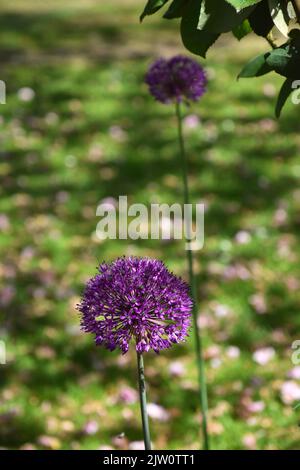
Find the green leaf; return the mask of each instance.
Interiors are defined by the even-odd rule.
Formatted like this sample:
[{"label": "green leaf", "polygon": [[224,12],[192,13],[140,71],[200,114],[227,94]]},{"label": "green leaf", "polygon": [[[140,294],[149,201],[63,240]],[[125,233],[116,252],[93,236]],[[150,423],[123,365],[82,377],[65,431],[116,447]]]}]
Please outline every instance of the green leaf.
[{"label": "green leaf", "polygon": [[260,76],[272,71],[274,71],[287,78],[295,80],[299,77],[300,63],[300,37],[294,35],[294,38],[290,40],[281,46],[263,55],[258,56],[247,64],[238,77],[249,77]]},{"label": "green leaf", "polygon": [[300,49],[300,30],[298,29],[292,29],[289,33],[289,37],[293,39],[293,43],[299,47]]},{"label": "green leaf", "polygon": [[146,16],[154,14],[156,12],[164,6],[169,0],[148,0],[148,1],[140,17],[140,21],[142,22],[145,17]]},{"label": "green leaf", "polygon": [[200,4],[199,0],[190,0],[184,12],[181,22],[181,35],[184,46],[191,52],[197,55],[199,55],[205,58],[208,50],[212,44],[216,41],[219,36],[219,34],[212,33],[208,31],[201,31],[197,28],[198,24],[198,20],[200,12]]},{"label": "green leaf", "polygon": [[289,1],[287,5],[287,11],[289,18],[295,20],[297,19],[297,15],[293,4],[292,1]]},{"label": "green leaf", "polygon": [[263,54],[256,57],[249,62],[242,70],[238,76],[238,78],[243,78],[258,77],[266,74],[272,71],[272,67],[271,67],[267,64],[266,60],[269,54],[268,52],[267,54]]},{"label": "green leaf", "polygon": [[229,3],[237,10],[235,11],[241,11],[241,10],[250,6],[252,6],[261,2],[263,0],[225,0]]},{"label": "green leaf", "polygon": [[170,19],[178,18],[182,17],[184,10],[188,3],[188,0],[173,0],[173,1],[163,16],[163,18]]},{"label": "green leaf", "polygon": [[274,23],[270,13],[270,10],[268,4],[268,0],[264,0],[257,5],[254,11],[250,14],[249,18],[249,22],[254,32],[258,35],[266,38],[267,36],[274,27]]},{"label": "green leaf", "polygon": [[293,82],[293,79],[292,79],[287,78],[283,84],[279,94],[276,106],[275,113],[276,117],[279,118],[281,114],[281,112],[287,100],[290,95],[294,90],[292,86]]},{"label": "green leaf", "polygon": [[287,67],[291,59],[291,55],[289,54],[288,49],[281,48],[277,48],[270,52],[270,53],[266,59],[266,63],[274,70],[282,70]]},{"label": "green leaf", "polygon": [[253,6],[246,8],[239,12],[236,11],[234,7],[225,0],[202,0],[201,5],[198,26],[198,30],[205,30],[214,33],[222,33],[232,31],[236,27],[242,23],[244,19],[246,19],[254,8]]},{"label": "green leaf", "polygon": [[268,0],[272,19],[274,23],[280,32],[286,37],[288,37],[290,17],[288,11],[287,4],[285,0]]},{"label": "green leaf", "polygon": [[279,74],[287,78],[295,79],[299,78],[300,62],[300,42],[299,37],[296,37],[286,43],[279,48],[274,49],[269,55],[267,59],[267,62],[272,68],[275,71]]},{"label": "green leaf", "polygon": [[235,37],[239,40],[243,39],[246,36],[252,31],[252,29],[248,20],[247,19],[243,21],[243,23],[234,28],[232,32]]}]

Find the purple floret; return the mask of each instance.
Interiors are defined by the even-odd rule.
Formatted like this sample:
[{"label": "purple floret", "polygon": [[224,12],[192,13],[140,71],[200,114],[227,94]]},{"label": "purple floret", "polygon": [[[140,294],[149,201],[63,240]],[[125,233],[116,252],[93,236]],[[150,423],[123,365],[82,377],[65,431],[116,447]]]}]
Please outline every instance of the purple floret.
[{"label": "purple floret", "polygon": [[183,280],[170,273],[162,262],[154,259],[129,257],[129,258],[122,257],[109,264],[104,263],[99,266],[99,274],[88,281],[81,303],[77,307],[81,314],[81,326],[84,331],[95,334],[96,345],[101,345],[112,351],[119,347],[124,355],[128,350],[130,343],[133,339],[137,352],[142,353],[151,349],[156,352],[169,347],[174,343],[184,341],[190,328],[191,312],[193,304],[189,294],[189,287]]},{"label": "purple floret", "polygon": [[147,73],[145,81],[148,84],[150,93],[159,101],[163,103],[169,103],[174,101],[180,102],[184,100],[191,101],[198,101],[206,91],[207,79],[205,71],[198,62],[188,57],[178,55],[168,60],[161,58],[154,62]]}]

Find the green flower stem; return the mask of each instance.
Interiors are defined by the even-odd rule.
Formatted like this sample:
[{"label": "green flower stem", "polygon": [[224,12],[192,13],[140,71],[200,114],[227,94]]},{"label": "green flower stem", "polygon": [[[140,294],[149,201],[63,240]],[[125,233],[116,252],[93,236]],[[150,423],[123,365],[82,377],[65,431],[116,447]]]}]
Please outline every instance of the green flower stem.
[{"label": "green flower stem", "polygon": [[[202,429],[204,442],[203,446],[204,450],[209,450],[209,438],[207,422],[208,407],[207,390],[205,374],[205,367],[202,350],[201,332],[198,323],[198,305],[196,279],[194,274],[193,261],[193,250],[186,250],[191,290],[194,303],[193,310],[193,317],[195,341],[196,358],[198,369],[198,375],[200,392],[200,396],[202,416]],[[188,180],[188,167],[183,134],[182,123],[181,105],[177,101],[176,106],[176,114],[178,126],[178,134],[181,158],[181,163],[183,180],[184,200],[184,204],[189,204],[190,200]]]},{"label": "green flower stem", "polygon": [[149,424],[147,410],[146,388],[145,379],[144,368],[143,355],[137,352],[138,377],[139,387],[140,403],[142,422],[143,432],[144,438],[145,450],[151,450],[151,442]]}]

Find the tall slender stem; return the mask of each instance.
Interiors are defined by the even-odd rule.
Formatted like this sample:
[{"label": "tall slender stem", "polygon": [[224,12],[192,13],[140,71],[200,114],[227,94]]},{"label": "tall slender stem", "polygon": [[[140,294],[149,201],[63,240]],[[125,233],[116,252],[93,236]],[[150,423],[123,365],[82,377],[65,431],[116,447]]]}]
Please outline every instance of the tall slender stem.
[{"label": "tall slender stem", "polygon": [[[196,279],[194,274],[193,257],[193,250],[186,250],[192,296],[194,301],[193,312],[193,317],[195,341],[196,358],[198,369],[198,375],[200,392],[200,396],[202,416],[202,429],[204,441],[204,445],[203,446],[204,450],[209,450],[209,438],[207,422],[208,407],[207,390],[205,374],[205,367],[202,350],[202,344],[200,330],[198,323],[198,305]],[[177,101],[176,106],[176,114],[178,126],[178,134],[181,158],[181,163],[183,180],[184,200],[184,204],[189,204],[190,200],[188,180],[188,166],[183,134],[182,123],[181,105]]]},{"label": "tall slender stem", "polygon": [[145,450],[151,450],[151,442],[149,424],[148,419],[147,408],[146,389],[144,369],[143,355],[137,352],[138,377],[139,387],[140,403],[142,422],[143,432],[144,438]]}]

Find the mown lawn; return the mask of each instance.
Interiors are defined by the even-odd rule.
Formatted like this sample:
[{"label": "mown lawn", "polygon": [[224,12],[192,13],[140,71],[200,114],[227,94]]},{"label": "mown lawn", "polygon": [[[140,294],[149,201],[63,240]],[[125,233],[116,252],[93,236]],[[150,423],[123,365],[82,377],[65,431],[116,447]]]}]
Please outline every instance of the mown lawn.
[{"label": "mown lawn", "polygon": [[[139,25],[140,2],[136,0],[72,0],[24,1],[3,2],[0,11],[1,48],[1,79],[7,83],[7,104],[0,107],[0,174],[1,338],[7,343],[8,363],[0,368],[0,445],[5,448],[98,449],[137,448],[141,439],[134,353],[123,356],[94,347],[92,339],[80,333],[75,307],[86,279],[93,274],[99,261],[126,255],[161,257],[174,272],[188,278],[181,243],[149,241],[100,241],[95,237],[97,204],[105,199],[127,194],[130,202],[177,202],[181,201],[175,119],[172,107],[159,105],[149,97],[142,78],[154,57],[185,52],[180,43],[176,24],[152,18]],[[299,411],[293,409],[300,397],[300,369],[291,364],[292,342],[300,337],[300,262],[299,234],[300,220],[300,163],[299,108],[288,104],[279,123],[273,118],[276,93],[282,81],[275,74],[254,80],[235,81],[243,64],[267,45],[250,37],[239,44],[229,37],[208,55],[209,91],[199,105],[186,110],[185,130],[189,152],[193,202],[206,202],[205,247],[196,255],[201,318],[207,363],[212,447],[218,449],[299,449]],[[154,408],[151,425],[155,449],[199,449],[199,421],[196,372],[192,340],[158,356],[150,353],[146,358],[149,401],[163,408]]]}]

